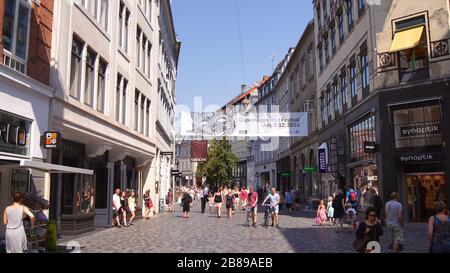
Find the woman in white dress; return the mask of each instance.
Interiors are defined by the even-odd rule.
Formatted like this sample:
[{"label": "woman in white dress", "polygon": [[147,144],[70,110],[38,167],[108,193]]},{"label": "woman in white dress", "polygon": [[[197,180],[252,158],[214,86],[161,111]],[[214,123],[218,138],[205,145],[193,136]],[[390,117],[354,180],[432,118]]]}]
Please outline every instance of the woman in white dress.
[{"label": "woman in white dress", "polygon": [[27,240],[23,223],[23,219],[25,215],[30,216],[31,226],[34,226],[35,221],[35,217],[27,207],[21,205],[22,197],[21,193],[18,192],[14,194],[14,203],[6,208],[4,212],[4,216],[3,221],[6,228],[5,238],[6,250],[7,253],[24,253],[27,249]]},{"label": "woman in white dress", "polygon": [[135,212],[137,208],[135,196],[135,192],[133,191],[131,191],[130,196],[128,198],[128,204],[131,215],[131,217],[129,221],[129,225],[133,225],[133,222],[136,217]]}]

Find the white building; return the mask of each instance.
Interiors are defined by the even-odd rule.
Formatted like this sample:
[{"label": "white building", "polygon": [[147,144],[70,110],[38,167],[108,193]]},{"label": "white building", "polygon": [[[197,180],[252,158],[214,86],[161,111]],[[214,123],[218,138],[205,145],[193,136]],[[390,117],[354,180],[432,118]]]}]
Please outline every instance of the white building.
[{"label": "white building", "polygon": [[175,103],[175,82],[180,44],[176,39],[169,0],[99,0],[95,1],[77,0],[72,1],[55,1],[51,57],[52,61],[50,84],[55,90],[55,97],[51,103],[50,128],[62,134],[63,141],[61,150],[52,152],[52,162],[95,170],[93,176],[63,174],[52,177],[52,190],[58,198],[51,199],[55,217],[63,233],[72,234],[89,230],[96,226],[111,227],[112,200],[113,188],[130,189],[135,190],[139,208],[143,205],[142,193],[150,189],[155,212],[160,212],[159,204],[163,201],[169,186],[174,147],[173,140],[173,111]]}]

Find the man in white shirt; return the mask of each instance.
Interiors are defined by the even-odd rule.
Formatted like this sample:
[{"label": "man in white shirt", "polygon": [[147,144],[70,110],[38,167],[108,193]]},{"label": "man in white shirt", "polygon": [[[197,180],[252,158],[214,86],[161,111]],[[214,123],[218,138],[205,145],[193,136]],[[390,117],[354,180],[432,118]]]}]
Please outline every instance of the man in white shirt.
[{"label": "man in white shirt", "polygon": [[387,227],[389,231],[391,244],[392,244],[392,252],[396,252],[399,250],[399,246],[403,241],[404,234],[403,233],[404,220],[403,217],[403,209],[402,205],[398,200],[398,194],[395,192],[391,194],[391,200],[385,204],[385,211],[386,221]]},{"label": "man in white shirt", "polygon": [[113,214],[112,223],[114,227],[115,225],[120,228],[121,226],[119,216],[119,209],[121,208],[121,204],[119,194],[120,194],[120,190],[118,187],[115,191],[115,193],[113,196]]},{"label": "man in white shirt", "polygon": [[279,209],[280,195],[276,192],[276,188],[272,187],[271,191],[264,200],[262,204],[265,204],[268,199],[269,201],[272,214],[272,225],[273,227],[275,223],[276,228],[277,227],[279,227],[279,219],[278,215],[279,213]]}]

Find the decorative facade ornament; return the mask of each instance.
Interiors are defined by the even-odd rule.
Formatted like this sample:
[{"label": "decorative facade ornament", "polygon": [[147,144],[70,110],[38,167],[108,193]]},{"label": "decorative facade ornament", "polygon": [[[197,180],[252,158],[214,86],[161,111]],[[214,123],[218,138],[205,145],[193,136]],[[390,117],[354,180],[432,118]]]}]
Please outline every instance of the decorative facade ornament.
[{"label": "decorative facade ornament", "polygon": [[450,55],[449,48],[449,41],[447,38],[446,40],[442,40],[433,42],[431,42],[431,50],[432,56],[430,57],[435,58]]}]

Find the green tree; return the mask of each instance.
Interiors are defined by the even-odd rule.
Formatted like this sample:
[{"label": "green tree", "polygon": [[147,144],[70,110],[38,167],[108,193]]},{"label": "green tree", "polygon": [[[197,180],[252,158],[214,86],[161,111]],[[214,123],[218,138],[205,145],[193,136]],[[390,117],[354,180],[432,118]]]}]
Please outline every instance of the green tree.
[{"label": "green tree", "polygon": [[205,177],[208,184],[212,186],[229,186],[232,179],[232,173],[233,169],[237,166],[238,162],[238,158],[233,153],[231,149],[231,144],[224,138],[220,140],[213,139],[210,143],[208,150],[208,157],[206,162],[198,165],[197,169],[197,173]]}]

